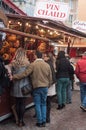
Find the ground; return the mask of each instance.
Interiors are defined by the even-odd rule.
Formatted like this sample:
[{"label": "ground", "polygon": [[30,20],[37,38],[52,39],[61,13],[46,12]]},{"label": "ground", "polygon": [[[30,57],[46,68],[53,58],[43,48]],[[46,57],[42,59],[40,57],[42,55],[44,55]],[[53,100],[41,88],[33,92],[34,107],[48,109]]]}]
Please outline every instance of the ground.
[{"label": "ground", "polygon": [[40,130],[38,129],[43,130],[86,130],[86,112],[83,112],[80,108],[80,92],[79,90],[75,90],[73,91],[72,104],[67,104],[65,108],[61,110],[57,110],[56,107],[57,109],[57,99],[55,96],[52,101],[51,118],[51,122],[50,124],[46,124],[46,127],[40,128],[39,128],[35,126],[36,120],[36,118],[33,118],[34,112],[34,107],[26,110],[24,119],[25,119],[26,126],[25,124],[25,126],[20,128],[21,127],[16,126],[13,120],[13,118],[10,118],[0,123],[0,130],[9,130],[7,129],[12,130]]}]

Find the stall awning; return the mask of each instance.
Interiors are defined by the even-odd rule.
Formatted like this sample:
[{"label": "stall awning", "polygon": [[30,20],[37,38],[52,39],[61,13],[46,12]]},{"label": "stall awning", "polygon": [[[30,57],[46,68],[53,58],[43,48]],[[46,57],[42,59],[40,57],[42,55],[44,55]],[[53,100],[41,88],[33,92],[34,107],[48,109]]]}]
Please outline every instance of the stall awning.
[{"label": "stall awning", "polygon": [[82,38],[86,38],[86,34],[75,29],[69,27],[63,24],[62,22],[58,21],[59,22],[48,19],[33,17],[23,16],[15,15],[17,14],[14,15],[10,14],[6,14],[6,15],[10,20],[10,18],[15,19],[20,19],[28,21],[31,21],[36,23],[40,26],[44,28],[48,28],[47,29],[49,28],[60,31],[61,32],[65,34],[69,34],[68,35]]},{"label": "stall awning", "polygon": [[[49,42],[51,44],[52,42],[57,44],[54,45],[62,47],[63,46],[67,47],[70,43],[70,47],[76,47],[74,46],[78,47],[80,47],[78,46],[83,47],[83,45],[81,41],[81,40],[86,38],[86,34],[79,31],[75,29],[69,27],[65,25],[61,22],[58,21],[58,22],[48,19],[33,17],[17,15],[18,14],[6,14],[7,19],[8,17],[9,28],[3,28],[5,29],[0,28],[0,31],[14,34],[23,36],[24,37],[32,38],[37,39],[38,39]],[[81,44],[75,44],[75,40],[76,42],[78,38],[78,41]],[[85,47],[85,44],[84,45]]]}]

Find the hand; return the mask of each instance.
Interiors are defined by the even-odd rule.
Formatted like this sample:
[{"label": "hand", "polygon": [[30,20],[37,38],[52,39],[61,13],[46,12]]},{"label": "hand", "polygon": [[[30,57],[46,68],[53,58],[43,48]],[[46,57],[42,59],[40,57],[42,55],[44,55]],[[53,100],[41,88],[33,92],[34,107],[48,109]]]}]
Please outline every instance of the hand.
[{"label": "hand", "polygon": [[11,81],[13,80],[13,76],[11,74],[9,77]]},{"label": "hand", "polygon": [[8,73],[9,78],[12,82],[13,78],[13,77],[11,73]]}]

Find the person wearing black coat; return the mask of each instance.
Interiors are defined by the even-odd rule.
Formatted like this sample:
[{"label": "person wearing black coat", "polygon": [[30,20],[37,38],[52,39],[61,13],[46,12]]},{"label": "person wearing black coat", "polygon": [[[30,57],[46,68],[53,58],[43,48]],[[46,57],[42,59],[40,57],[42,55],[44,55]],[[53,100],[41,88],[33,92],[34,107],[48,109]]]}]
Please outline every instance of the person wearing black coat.
[{"label": "person wearing black coat", "polygon": [[0,95],[4,94],[3,93],[3,81],[2,74],[3,72],[2,68],[3,60],[1,56],[0,57]]},{"label": "person wearing black coat", "polygon": [[66,103],[68,104],[72,103],[72,83],[74,79],[74,69],[72,65],[70,66],[70,70],[69,74],[70,80],[69,84],[67,88],[67,98]]},{"label": "person wearing black coat", "polygon": [[6,87],[9,87],[10,83],[10,80],[8,75],[8,71],[5,66],[5,63],[2,57],[0,55],[0,97],[5,91]]},{"label": "person wearing black coat", "polygon": [[53,64],[53,60],[52,59],[49,55],[50,54],[44,54],[43,59],[44,57],[45,62],[47,62],[50,66],[52,74],[52,84],[48,89],[47,101],[46,102],[47,106],[46,117],[46,122],[49,123],[50,123],[50,117],[51,105],[51,101],[52,97],[55,93],[55,89],[53,85],[55,85],[56,79],[55,72]]},{"label": "person wearing black coat", "polygon": [[57,94],[58,108],[56,109],[61,109],[65,107],[66,103],[66,98],[67,94],[66,96],[66,90],[70,80],[69,71],[70,73],[70,64],[69,60],[65,57],[65,52],[63,51],[59,51],[58,56],[56,60],[56,78],[57,82],[56,86]]}]

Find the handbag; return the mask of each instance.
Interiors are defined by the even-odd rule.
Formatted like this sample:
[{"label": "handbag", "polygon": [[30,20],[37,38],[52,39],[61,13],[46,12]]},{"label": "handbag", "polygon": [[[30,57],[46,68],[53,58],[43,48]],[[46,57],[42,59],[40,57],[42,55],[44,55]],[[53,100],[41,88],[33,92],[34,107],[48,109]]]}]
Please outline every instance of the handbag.
[{"label": "handbag", "polygon": [[32,90],[32,85],[29,77],[24,77],[26,78],[22,79],[21,84],[20,82],[21,90],[22,94],[25,96],[29,94],[31,94]]},{"label": "handbag", "polygon": [[29,94],[31,94],[32,90],[31,86],[26,85],[22,87],[21,90],[23,95],[25,96]]}]

